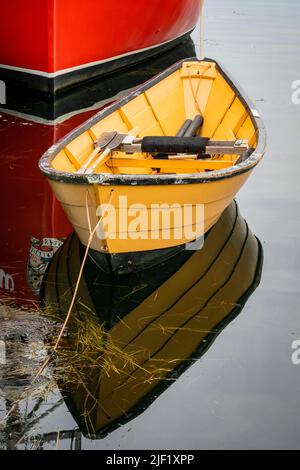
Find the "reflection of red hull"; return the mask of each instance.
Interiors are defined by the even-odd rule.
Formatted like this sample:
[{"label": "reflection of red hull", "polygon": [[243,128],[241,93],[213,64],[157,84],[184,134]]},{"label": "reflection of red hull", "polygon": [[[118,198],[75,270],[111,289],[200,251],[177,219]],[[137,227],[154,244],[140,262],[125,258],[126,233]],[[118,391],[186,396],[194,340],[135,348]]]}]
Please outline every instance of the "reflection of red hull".
[{"label": "reflection of red hull", "polygon": [[1,19],[0,42],[2,46],[0,54],[0,78],[30,80],[33,86],[45,87],[51,80],[53,90],[74,84],[80,80],[90,78],[101,73],[106,73],[118,67],[140,60],[143,55],[153,55],[159,46],[167,47],[175,40],[183,37],[194,28],[198,17],[199,0],[125,0],[121,1],[95,0],[25,0],[11,0],[1,5]]},{"label": "reflection of red hull", "polygon": [[143,68],[137,67],[94,82],[88,86],[71,90],[56,97],[47,97],[29,93],[19,95],[7,94],[7,114],[2,108],[0,114],[0,209],[2,220],[0,235],[0,303],[4,296],[11,302],[24,305],[37,299],[33,291],[37,292],[43,273],[55,250],[63,238],[67,236],[73,229],[69,223],[60,205],[55,199],[48,183],[42,176],[38,168],[38,161],[43,153],[54,143],[75,127],[85,121],[101,108],[114,101],[119,94],[140,84],[173,63],[196,53],[191,41],[146,63]]}]

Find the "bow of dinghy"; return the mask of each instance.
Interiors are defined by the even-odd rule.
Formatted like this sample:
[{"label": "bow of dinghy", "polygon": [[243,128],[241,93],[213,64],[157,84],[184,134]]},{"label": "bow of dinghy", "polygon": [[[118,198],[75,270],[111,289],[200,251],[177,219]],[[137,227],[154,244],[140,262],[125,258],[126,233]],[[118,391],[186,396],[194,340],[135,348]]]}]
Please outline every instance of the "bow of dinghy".
[{"label": "bow of dinghy", "polygon": [[[96,208],[108,202],[113,204],[118,217],[122,211],[122,198],[126,198],[126,207],[137,203],[148,211],[152,204],[164,205],[169,215],[174,214],[174,204],[182,207],[188,204],[194,209],[199,205],[204,205],[204,214],[200,229],[195,221],[189,224],[193,229],[191,235],[167,237],[162,226],[155,230],[142,228],[143,236],[132,239],[129,228],[124,229],[117,226],[101,240],[95,238],[91,247],[96,250],[111,253],[119,253],[160,249],[180,245],[199,237],[213,226],[263,156],[265,145],[265,135],[264,128],[258,113],[243,94],[218,64],[210,59],[200,61],[191,59],[179,62],[142,86],[127,97],[102,111],[63,139],[46,153],[40,161],[40,168],[48,179],[57,197],[63,206],[81,241],[86,245],[92,228],[100,221]],[[185,224],[174,221],[172,228],[184,228]],[[131,235],[139,230],[132,228]]]}]

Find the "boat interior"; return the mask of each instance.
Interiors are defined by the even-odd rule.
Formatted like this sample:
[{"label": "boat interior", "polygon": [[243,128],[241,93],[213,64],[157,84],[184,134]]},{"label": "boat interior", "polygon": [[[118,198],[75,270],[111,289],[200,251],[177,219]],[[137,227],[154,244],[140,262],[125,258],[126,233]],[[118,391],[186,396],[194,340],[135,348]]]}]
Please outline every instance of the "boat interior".
[{"label": "boat interior", "polygon": [[203,118],[201,125],[193,135],[209,138],[211,142],[234,142],[242,140],[247,143],[247,148],[252,151],[257,146],[257,134],[251,111],[244,105],[237,92],[220,71],[216,63],[209,61],[186,61],[178,69],[166,76],[149,87],[145,86],[129,100],[112,109],[109,114],[99,115],[99,120],[66,145],[51,161],[52,170],[70,173],[79,173],[83,166],[92,168],[92,173],[130,174],[193,173],[218,170],[234,166],[242,156],[229,151],[233,148],[228,145],[228,153],[211,153],[203,158],[193,155],[185,155],[180,158],[154,158],[150,153],[138,152],[129,154],[118,150],[110,152],[108,158],[101,158],[105,151],[95,149],[96,142],[106,132],[115,132],[134,135],[138,140],[146,136],[178,136],[187,120],[194,121],[199,115]]}]

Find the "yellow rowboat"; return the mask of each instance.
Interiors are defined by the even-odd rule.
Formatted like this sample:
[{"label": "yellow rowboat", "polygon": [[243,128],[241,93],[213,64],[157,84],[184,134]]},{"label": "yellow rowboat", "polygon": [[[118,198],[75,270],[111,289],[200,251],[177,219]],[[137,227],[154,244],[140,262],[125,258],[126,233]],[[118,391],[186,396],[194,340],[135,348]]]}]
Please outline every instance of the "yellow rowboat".
[{"label": "yellow rowboat", "polygon": [[[91,248],[90,252],[101,266],[120,273],[156,262],[166,253],[200,238],[214,225],[263,156],[265,149],[265,131],[258,113],[224,70],[213,60],[186,59],[174,65],[146,83],[125,98],[95,115],[47,151],[41,159],[39,165],[42,172],[47,178],[56,196],[61,203],[82,244]],[[95,233],[91,240],[93,229]]]},{"label": "yellow rowboat", "polygon": [[[89,345],[90,354],[95,360],[77,359],[74,366],[83,380],[67,386],[60,385],[65,401],[83,433],[92,437],[101,437],[142,412],[189,367],[206,352],[221,331],[240,313],[249,297],[260,282],[263,259],[262,247],[238,211],[237,205],[234,201],[223,213],[219,220],[206,236],[204,248],[194,252],[183,251],[160,265],[152,268],[120,277],[102,273],[89,257],[80,283],[78,295],[68,323],[68,340],[71,350],[80,353],[80,344]],[[82,247],[77,236],[73,233],[54,256],[44,277],[41,295],[42,301],[63,321],[66,317],[82,261]],[[104,324],[101,337],[83,338],[82,329],[88,332]],[[104,347],[97,356],[97,346],[105,336]],[[86,325],[96,325],[89,330]]]}]

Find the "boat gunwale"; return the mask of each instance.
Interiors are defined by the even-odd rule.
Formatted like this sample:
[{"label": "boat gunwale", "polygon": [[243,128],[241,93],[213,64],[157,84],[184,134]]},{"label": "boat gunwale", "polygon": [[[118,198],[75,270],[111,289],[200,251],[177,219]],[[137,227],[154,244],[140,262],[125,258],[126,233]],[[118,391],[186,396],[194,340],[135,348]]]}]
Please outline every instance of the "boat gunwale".
[{"label": "boat gunwale", "polygon": [[[200,60],[196,57],[191,57],[180,60],[165,70],[136,88],[133,92],[97,113],[65,136],[52,146],[44,153],[39,162],[39,167],[44,176],[53,181],[70,184],[93,185],[93,184],[114,186],[123,185],[148,185],[189,184],[206,183],[229,178],[251,171],[259,162],[263,157],[266,147],[266,133],[262,118],[254,115],[252,111],[257,109],[242,89],[230,75],[220,62],[210,58],[205,58]],[[214,63],[218,71],[235,93],[245,107],[256,131],[258,140],[257,145],[253,153],[244,161],[240,163],[224,169],[195,173],[160,174],[156,175],[142,174],[113,174],[109,173],[85,174],[72,173],[56,170],[51,167],[51,163],[58,153],[62,150],[71,142],[101,120],[119,109],[123,106],[172,74],[181,68],[184,63],[194,61],[201,62],[205,61]]]}]

